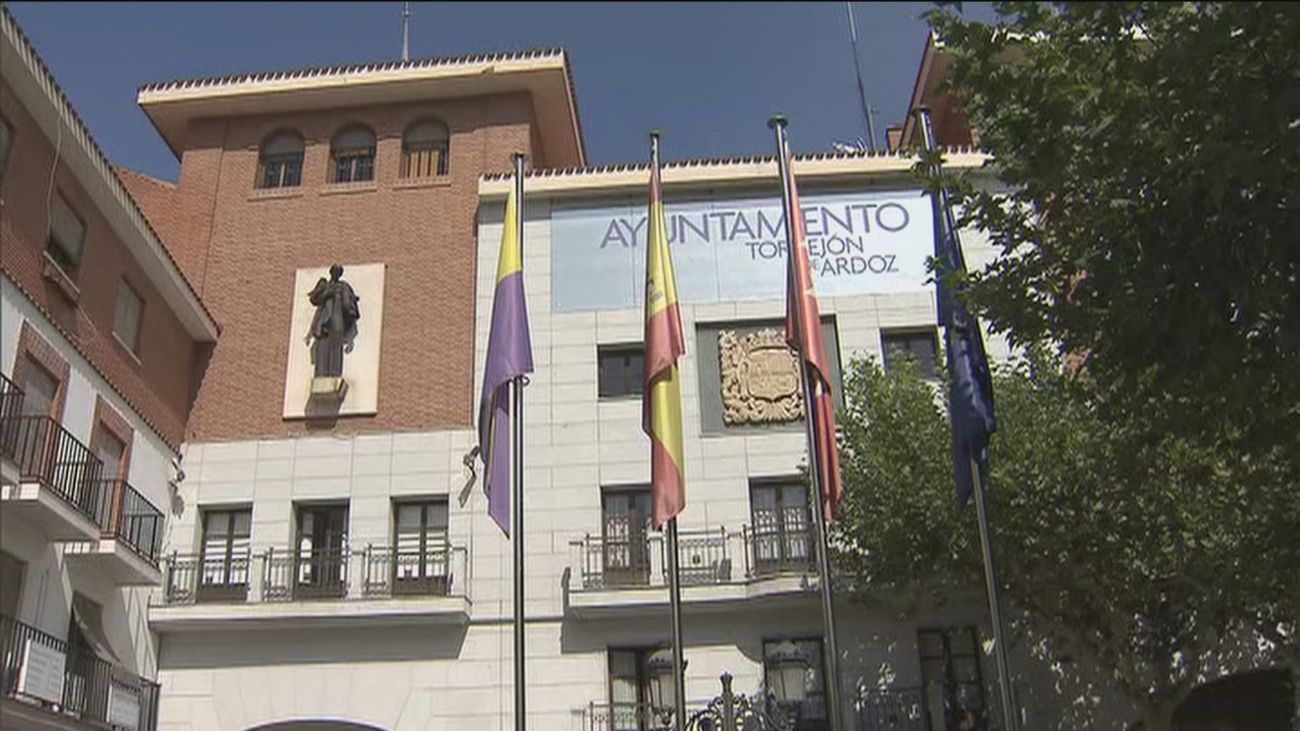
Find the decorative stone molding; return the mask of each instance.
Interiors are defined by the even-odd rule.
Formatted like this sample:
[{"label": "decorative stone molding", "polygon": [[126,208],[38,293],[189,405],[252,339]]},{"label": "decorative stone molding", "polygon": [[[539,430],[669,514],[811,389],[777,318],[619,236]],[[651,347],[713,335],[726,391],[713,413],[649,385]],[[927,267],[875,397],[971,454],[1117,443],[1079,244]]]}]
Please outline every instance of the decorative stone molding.
[{"label": "decorative stone molding", "polygon": [[799,378],[800,374],[797,358],[785,343],[783,334],[776,329],[768,328],[741,335],[732,330],[720,331],[718,337],[724,424],[731,426],[793,422],[804,418],[804,408]]}]

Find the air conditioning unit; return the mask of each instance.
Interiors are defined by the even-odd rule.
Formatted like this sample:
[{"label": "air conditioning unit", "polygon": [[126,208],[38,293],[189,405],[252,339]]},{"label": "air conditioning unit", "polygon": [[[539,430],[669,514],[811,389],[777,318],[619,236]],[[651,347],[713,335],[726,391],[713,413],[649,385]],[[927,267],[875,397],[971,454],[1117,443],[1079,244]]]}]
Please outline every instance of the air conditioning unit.
[{"label": "air conditioning unit", "polygon": [[37,642],[35,638],[27,638],[24,645],[22,663],[18,680],[18,693],[56,704],[62,702],[66,659],[65,654],[48,645]]}]

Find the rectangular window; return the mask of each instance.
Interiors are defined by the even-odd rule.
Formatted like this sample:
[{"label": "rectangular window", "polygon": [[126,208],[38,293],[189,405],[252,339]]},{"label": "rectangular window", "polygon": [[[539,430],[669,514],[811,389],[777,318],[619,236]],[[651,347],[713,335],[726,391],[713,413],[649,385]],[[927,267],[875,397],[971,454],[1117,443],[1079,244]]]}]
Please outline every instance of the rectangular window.
[{"label": "rectangular window", "polygon": [[340,183],[368,181],[373,180],[374,166],[374,149],[365,150],[350,150],[337,152],[333,159],[333,174],[330,182]]},{"label": "rectangular window", "polygon": [[56,417],[54,410],[60,381],[29,355],[25,359],[21,382],[17,385],[23,390],[24,396],[22,405],[24,415],[31,415]]},{"label": "rectangular window", "polygon": [[347,505],[313,505],[298,507],[298,536],[294,575],[296,580],[292,595],[296,598],[329,597],[337,598],[346,595],[347,569],[347,543],[348,509]]},{"label": "rectangular window", "polygon": [[247,593],[250,543],[251,508],[237,509],[207,510],[202,512],[203,526],[198,594],[198,600],[243,600]]},{"label": "rectangular window", "polygon": [[651,708],[651,696],[649,690],[649,659],[657,649],[648,648],[610,648],[608,652],[609,674],[609,694],[610,704],[607,723],[601,723],[601,719],[591,719],[592,724],[615,731],[648,731],[657,727]]},{"label": "rectangular window", "polygon": [[632,345],[602,346],[598,347],[598,383],[599,397],[603,399],[639,396],[643,393],[644,373],[644,348],[640,344]]},{"label": "rectangular window", "polygon": [[61,195],[56,195],[53,199],[50,215],[51,227],[47,251],[62,270],[69,275],[74,275],[82,259],[85,233],[85,226],[81,219]]},{"label": "rectangular window", "polygon": [[257,187],[265,189],[275,188],[296,187],[300,185],[303,160],[303,152],[281,154],[265,155],[259,160],[260,171]]},{"label": "rectangular window", "polygon": [[403,502],[394,504],[394,533],[393,594],[428,594],[445,595],[448,591],[450,578],[448,532],[448,503],[445,498],[418,502]]},{"label": "rectangular window", "polygon": [[139,341],[142,319],[143,304],[141,299],[131,287],[123,280],[119,287],[115,309],[114,332],[119,341],[135,354],[139,354]]},{"label": "rectangular window", "polygon": [[980,662],[980,647],[976,630],[973,626],[949,628],[925,629],[918,631],[918,646],[921,663],[923,688],[930,713],[932,728],[938,731],[949,728],[987,728],[984,691]]},{"label": "rectangular window", "polygon": [[649,583],[650,567],[649,534],[651,522],[651,495],[648,487],[602,487],[602,543],[604,580],[607,585],[643,585]]},{"label": "rectangular window", "polygon": [[938,346],[937,331],[934,327],[918,330],[914,329],[902,330],[883,330],[881,335],[885,370],[895,367],[903,358],[911,358],[914,362],[918,373],[923,379],[934,380],[938,378],[937,365],[937,352]]},{"label": "rectangular window", "polygon": [[813,639],[765,640],[763,645],[764,679],[765,689],[774,695],[777,702],[794,720],[793,731],[824,731],[829,728],[825,694],[822,643],[820,638]]},{"label": "rectangular window", "polygon": [[116,480],[125,478],[127,465],[125,461],[126,451],[126,444],[109,430],[101,423],[95,428],[92,443],[92,450],[103,465],[102,476],[103,480]]},{"label": "rectangular window", "polygon": [[813,556],[811,521],[807,497],[807,487],[800,482],[771,482],[751,484],[752,532],[754,566],[759,573],[775,573],[807,570]]},{"label": "rectangular window", "polygon": [[4,173],[12,143],[13,136],[12,129],[5,120],[0,119],[0,179],[3,179]]}]

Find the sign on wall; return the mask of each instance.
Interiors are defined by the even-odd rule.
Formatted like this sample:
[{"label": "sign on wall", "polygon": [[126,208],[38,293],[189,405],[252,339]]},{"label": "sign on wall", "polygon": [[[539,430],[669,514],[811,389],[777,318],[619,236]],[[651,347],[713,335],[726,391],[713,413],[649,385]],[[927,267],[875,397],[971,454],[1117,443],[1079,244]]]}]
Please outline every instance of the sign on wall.
[{"label": "sign on wall", "polygon": [[[879,294],[927,290],[926,258],[933,253],[933,225],[929,200],[920,190],[809,195],[802,199],[802,209],[817,292],[827,296]],[[666,221],[681,301],[690,304],[778,298],[785,296],[785,242],[783,209],[779,198],[716,198],[667,204]],[[643,294],[647,221],[644,201],[620,206],[556,208],[551,214],[552,292],[554,310],[562,312],[638,307]]]}]

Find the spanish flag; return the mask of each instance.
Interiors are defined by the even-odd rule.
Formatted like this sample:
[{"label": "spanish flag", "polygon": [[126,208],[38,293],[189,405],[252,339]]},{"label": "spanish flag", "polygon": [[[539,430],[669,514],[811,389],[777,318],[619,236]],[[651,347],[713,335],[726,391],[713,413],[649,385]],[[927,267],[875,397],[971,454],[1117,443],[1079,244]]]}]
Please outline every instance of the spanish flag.
[{"label": "spanish flag", "polygon": [[648,223],[645,310],[645,380],[643,394],[643,428],[651,440],[651,482],[654,527],[658,529],[681,512],[685,505],[683,436],[680,375],[677,361],[685,352],[676,285],[668,243],[658,157],[658,134],[652,136],[652,161]]},{"label": "spanish flag", "polygon": [[824,348],[818,305],[813,283],[802,213],[790,157],[786,148],[779,153],[786,155],[787,178],[783,183],[788,189],[788,230],[790,236],[788,255],[785,334],[787,344],[802,359],[811,394],[811,403],[806,405],[807,418],[812,419],[814,444],[809,447],[816,450],[818,473],[816,482],[821,488],[820,501],[825,521],[832,522],[842,495],[830,370]]}]

